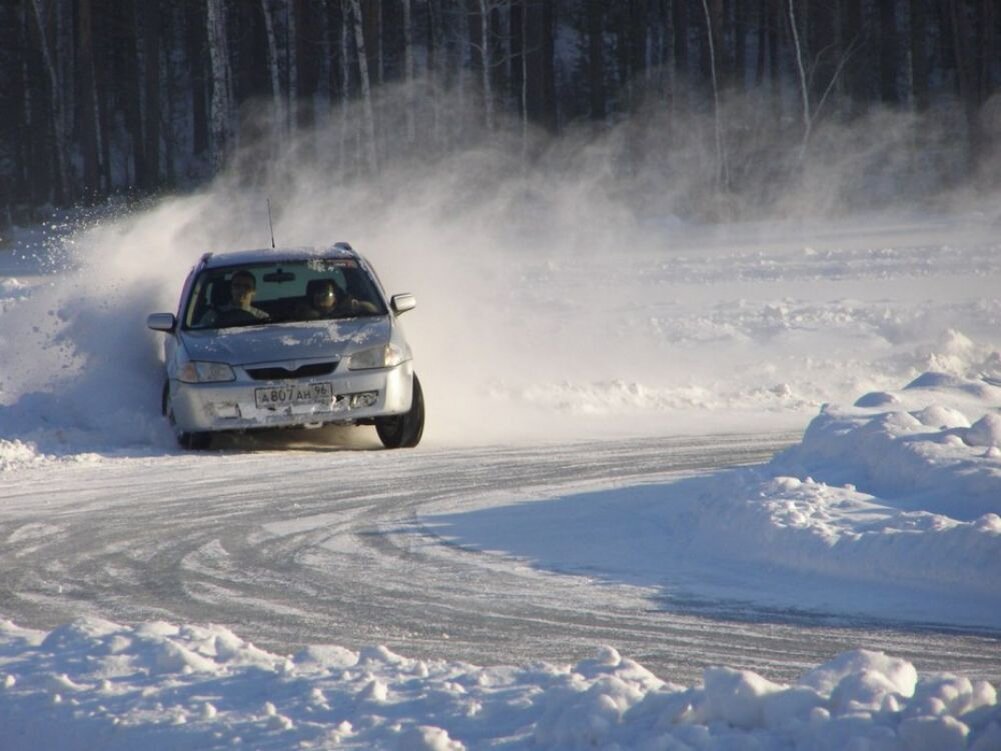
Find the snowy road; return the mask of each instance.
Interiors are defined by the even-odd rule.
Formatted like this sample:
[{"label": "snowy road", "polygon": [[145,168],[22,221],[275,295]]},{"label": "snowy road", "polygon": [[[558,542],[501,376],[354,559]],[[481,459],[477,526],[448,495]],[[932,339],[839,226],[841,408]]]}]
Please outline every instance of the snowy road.
[{"label": "snowy road", "polygon": [[1001,679],[1001,651],[996,638],[806,616],[801,613],[752,612],[727,603],[684,603],[659,597],[656,589],[543,570],[498,554],[475,552],[447,542],[436,534],[433,516],[612,487],[656,482],[681,473],[718,468],[719,456],[728,465],[762,461],[795,437],[775,434],[667,438],[519,448],[435,449],[401,452],[333,450],[320,443],[288,447],[253,445],[254,451],[120,458],[26,469],[7,476],[0,488],[0,614],[21,625],[48,629],[85,613],[121,622],[163,620],[225,625],[270,651],[289,652],[305,644],[335,644],[356,648],[379,643],[412,656],[468,660],[481,665],[534,661],[571,662],[592,655],[597,645],[611,644],[666,679],[696,681],[707,664],[728,664],[783,681],[849,648],[879,649],[910,660],[921,670],[952,670],[994,681]]}]

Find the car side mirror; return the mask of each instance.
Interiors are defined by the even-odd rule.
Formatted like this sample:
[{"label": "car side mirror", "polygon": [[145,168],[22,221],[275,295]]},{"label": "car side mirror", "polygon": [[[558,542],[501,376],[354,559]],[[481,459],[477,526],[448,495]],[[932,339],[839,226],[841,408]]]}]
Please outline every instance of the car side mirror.
[{"label": "car side mirror", "polygon": [[148,316],[147,321],[147,327],[152,330],[166,332],[170,333],[174,331],[176,324],[176,320],[174,315],[170,313],[153,313]]},{"label": "car side mirror", "polygon": [[413,294],[407,293],[400,293],[392,296],[390,303],[395,314],[399,315],[416,307],[416,298]]}]

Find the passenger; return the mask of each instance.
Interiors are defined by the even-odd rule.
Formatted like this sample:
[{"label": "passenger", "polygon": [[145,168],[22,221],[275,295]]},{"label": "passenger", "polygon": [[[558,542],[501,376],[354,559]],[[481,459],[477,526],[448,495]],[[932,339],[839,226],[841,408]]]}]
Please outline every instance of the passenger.
[{"label": "passenger", "polygon": [[379,313],[377,306],[370,302],[357,299],[343,291],[331,280],[311,280],[307,286],[307,297],[308,305],[303,309],[301,317],[307,319],[334,318]]},{"label": "passenger", "polygon": [[242,323],[251,323],[255,321],[266,321],[270,318],[268,313],[252,305],[253,299],[256,293],[256,279],[250,271],[244,270],[235,271],[230,280],[230,300],[206,312],[199,322],[199,326],[209,327]]}]

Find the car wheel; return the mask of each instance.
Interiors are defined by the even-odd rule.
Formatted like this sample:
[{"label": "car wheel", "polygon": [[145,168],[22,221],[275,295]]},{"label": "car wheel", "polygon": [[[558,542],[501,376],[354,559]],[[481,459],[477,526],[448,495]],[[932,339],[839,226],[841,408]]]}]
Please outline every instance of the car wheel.
[{"label": "car wheel", "polygon": [[179,445],[183,448],[191,450],[204,450],[209,448],[211,441],[211,434],[207,432],[196,432],[186,433],[182,432],[176,434]]},{"label": "car wheel", "polygon": [[178,431],[172,410],[170,406],[169,391],[169,382],[165,382],[162,398],[162,410],[174,430],[176,439],[178,443],[182,448],[190,450],[203,450],[209,448],[211,441],[211,434],[207,432],[188,432]]},{"label": "car wheel", "polygon": [[425,415],[425,408],[422,390],[418,377],[414,373],[413,380],[413,396],[411,408],[406,414],[377,418],[375,424],[378,435],[384,446],[391,449],[400,448],[411,448],[417,446],[421,439],[423,431]]}]

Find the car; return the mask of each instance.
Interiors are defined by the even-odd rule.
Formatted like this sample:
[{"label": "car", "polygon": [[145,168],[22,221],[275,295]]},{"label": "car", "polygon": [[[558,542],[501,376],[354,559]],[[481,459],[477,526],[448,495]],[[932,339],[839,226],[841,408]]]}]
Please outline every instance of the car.
[{"label": "car", "polygon": [[417,446],[423,434],[425,410],[422,388],[414,369],[412,353],[397,319],[417,305],[412,293],[387,295],[371,264],[348,243],[340,242],[327,247],[247,250],[203,255],[185,280],[177,312],[149,314],[147,328],[166,334],[163,350],[165,369],[161,408],[182,448],[208,449],[214,436],[223,432],[331,425],[373,425],[385,448],[407,448]]}]

